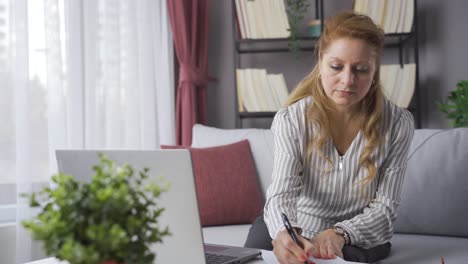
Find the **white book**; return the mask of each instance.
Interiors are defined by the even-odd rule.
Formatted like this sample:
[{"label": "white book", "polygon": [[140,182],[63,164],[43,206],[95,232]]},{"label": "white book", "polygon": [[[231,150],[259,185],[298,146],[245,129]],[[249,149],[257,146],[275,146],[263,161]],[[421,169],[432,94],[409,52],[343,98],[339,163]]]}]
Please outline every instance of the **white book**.
[{"label": "white book", "polygon": [[272,6],[268,1],[270,0],[257,0],[255,1],[259,1],[259,2],[261,6],[263,17],[263,25],[265,26],[266,38],[274,38],[274,22],[273,17],[272,15],[274,10],[273,10]]},{"label": "white book", "polygon": [[252,39],[252,37],[251,26],[250,26],[247,12],[246,7],[246,0],[235,0],[239,2],[240,8],[242,14],[243,22],[245,30],[246,35],[245,36],[246,39]]},{"label": "white book", "polygon": [[355,11],[353,12],[360,13],[362,14],[363,12],[362,13],[363,7],[363,0],[355,0],[354,3],[353,9]]},{"label": "white book", "polygon": [[388,69],[389,69],[388,65],[381,65],[380,68],[380,83],[382,87],[382,91],[386,98],[388,98],[388,91],[387,89],[389,80],[388,75]]},{"label": "white book", "polygon": [[237,24],[240,34],[240,39],[245,39],[246,37],[246,35],[244,23],[241,10],[240,4],[240,0],[235,0],[236,16],[237,20]]},{"label": "white book", "polygon": [[268,111],[269,106],[267,96],[267,90],[264,85],[263,78],[265,77],[266,79],[266,74],[267,74],[265,69],[256,69],[254,70],[255,74],[255,89],[257,92],[258,99],[260,103],[261,107],[260,111],[264,112]]},{"label": "white book", "polygon": [[245,83],[245,92],[243,96],[244,103],[246,107],[249,112],[255,112],[259,111],[260,107],[257,101],[257,96],[256,96],[254,79],[253,74],[253,69],[244,69]]},{"label": "white book", "polygon": [[362,10],[363,14],[369,15],[370,13],[370,1],[373,1],[371,0],[363,0],[363,8]]},{"label": "white book", "polygon": [[267,74],[267,71],[264,69],[260,69],[256,72],[258,73],[259,83],[259,87],[258,87],[261,92],[261,97],[263,101],[265,106],[262,110],[265,111],[275,111],[275,102],[269,86]]},{"label": "white book", "polygon": [[238,110],[239,112],[243,112],[245,111],[244,107],[243,92],[244,83],[243,85],[243,71],[240,69],[236,69],[236,81],[237,85],[236,90],[237,94],[238,106]]},{"label": "white book", "polygon": [[286,82],[282,73],[277,76],[277,83],[278,83],[276,87],[277,89],[277,93],[280,100],[281,106],[284,106],[289,96],[289,92],[288,91]]},{"label": "white book", "polygon": [[252,1],[247,0],[243,0],[245,4],[245,7],[247,15],[247,23],[250,29],[251,37],[253,39],[258,39],[260,35],[260,34],[258,31],[258,26],[256,25],[255,10],[255,3]]},{"label": "white book", "polygon": [[269,4],[272,10],[270,18],[272,22],[272,25],[274,29],[273,32],[273,36],[276,38],[287,38],[289,35],[287,29],[287,25],[285,24],[284,23],[282,11],[280,3],[282,1],[270,1]]},{"label": "white book", "polygon": [[374,21],[374,23],[378,24],[378,17],[379,1],[377,0],[369,0],[368,5],[368,11],[367,15]]},{"label": "white book", "polygon": [[278,1],[279,6],[281,15],[280,19],[281,19],[283,26],[281,27],[286,29],[286,37],[289,37],[290,35],[290,30],[289,32],[290,26],[287,14],[286,9],[284,2],[285,1]]},{"label": "white book", "polygon": [[385,65],[383,69],[381,70],[385,72],[385,82],[383,83],[382,84],[384,88],[384,93],[387,99],[393,102],[395,102],[393,97],[394,91],[397,85],[396,85],[398,77],[398,73],[400,66],[397,64],[392,64],[390,65]]},{"label": "white book", "polygon": [[266,71],[263,69],[252,69],[252,73],[254,86],[255,97],[256,99],[256,103],[258,106],[257,111],[267,111],[268,107],[268,104],[265,97],[265,92],[264,92],[262,83],[261,78],[264,70],[266,75]]},{"label": "white book", "polygon": [[397,101],[397,105],[404,108],[408,108],[410,104],[415,91],[416,69],[416,64],[405,64],[403,70],[402,82],[401,86],[401,90],[398,97]]},{"label": "white book", "polygon": [[408,0],[406,13],[404,21],[404,23],[402,31],[403,32],[408,33],[406,32],[411,32],[413,23],[414,15],[414,0]]},{"label": "white book", "polygon": [[383,28],[384,22],[384,15],[386,11],[386,0],[376,0],[379,2],[378,5],[377,16],[376,21],[377,25],[378,25]]},{"label": "white book", "polygon": [[256,29],[258,34],[258,38],[260,39],[264,39],[269,38],[269,36],[267,30],[267,26],[265,20],[265,11],[261,0],[254,0],[251,2],[253,2],[255,21]]},{"label": "white book", "polygon": [[236,70],[239,72],[240,81],[238,85],[240,85],[241,98],[244,107],[244,111],[249,112],[255,111],[254,110],[254,105],[252,101],[252,98],[250,94],[251,93],[249,89],[250,89],[247,71],[246,69],[240,69]]},{"label": "white book", "polygon": [[390,100],[394,103],[398,105],[398,99],[402,90],[403,69],[398,65],[397,65],[398,67],[396,73],[396,75],[394,79],[395,81],[391,96]]},{"label": "white book", "polygon": [[393,15],[395,1],[391,0],[388,0],[386,3],[385,11],[383,21],[384,21],[383,26],[384,32],[386,33],[390,33],[391,26]]},{"label": "white book", "polygon": [[403,32],[404,25],[404,21],[406,16],[407,6],[407,2],[408,4],[409,0],[400,0],[401,2],[399,14],[399,18],[398,20],[396,32],[399,33]]},{"label": "white book", "polygon": [[394,2],[393,8],[390,25],[388,33],[396,33],[398,28],[398,23],[400,15],[400,8],[402,4],[402,0],[395,0],[391,1]]},{"label": "white book", "polygon": [[275,111],[278,110],[281,106],[281,102],[278,94],[277,91],[276,85],[278,84],[277,77],[275,77],[279,74],[268,74],[267,76],[269,85],[271,92],[273,98],[275,103]]}]

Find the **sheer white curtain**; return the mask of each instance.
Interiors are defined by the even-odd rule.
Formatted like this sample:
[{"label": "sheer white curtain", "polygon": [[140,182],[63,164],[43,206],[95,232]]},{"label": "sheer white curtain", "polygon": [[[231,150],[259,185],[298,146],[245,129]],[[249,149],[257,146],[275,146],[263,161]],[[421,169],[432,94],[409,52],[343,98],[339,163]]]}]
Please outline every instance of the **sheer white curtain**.
[{"label": "sheer white curtain", "polygon": [[166,1],[141,0],[0,0],[0,172],[0,263],[23,263],[31,260],[38,254],[27,233],[20,226],[20,220],[31,217],[31,212],[19,194],[39,188],[38,183],[45,183],[56,170],[54,151],[60,149],[156,149],[161,144],[171,144],[175,143],[173,64],[173,50],[166,9]]}]

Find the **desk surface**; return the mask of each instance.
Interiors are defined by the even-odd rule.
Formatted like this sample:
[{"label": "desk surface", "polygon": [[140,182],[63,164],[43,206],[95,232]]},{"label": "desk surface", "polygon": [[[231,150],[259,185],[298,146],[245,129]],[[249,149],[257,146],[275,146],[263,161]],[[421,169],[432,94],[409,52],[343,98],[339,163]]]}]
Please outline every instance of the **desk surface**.
[{"label": "desk surface", "polygon": [[[68,264],[68,262],[62,261],[60,261],[55,258],[48,258],[44,259],[31,262],[25,263],[26,264]],[[247,263],[245,264],[262,264],[266,263],[261,259],[263,258],[259,257],[255,259],[250,261]]]}]

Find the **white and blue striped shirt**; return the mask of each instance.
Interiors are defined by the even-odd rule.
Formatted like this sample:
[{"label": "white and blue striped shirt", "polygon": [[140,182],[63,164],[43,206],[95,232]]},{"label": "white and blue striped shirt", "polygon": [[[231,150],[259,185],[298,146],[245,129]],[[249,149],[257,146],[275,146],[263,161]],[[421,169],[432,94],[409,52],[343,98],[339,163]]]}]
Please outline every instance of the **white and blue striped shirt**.
[{"label": "white and blue striped shirt", "polygon": [[306,117],[307,108],[313,99],[305,98],[286,108],[280,109],[276,115],[271,128],[274,135],[275,149],[274,157],[273,180],[267,192],[267,199],[264,210],[264,217],[272,239],[283,226],[281,212],[287,214],[293,226],[302,228],[304,237],[311,238],[316,234],[335,225],[340,226],[349,233],[352,245],[368,248],[388,242],[393,235],[393,223],[396,218],[407,160],[407,155],[414,132],[413,116],[406,110],[400,108],[386,100],[384,104],[383,121],[384,141],[374,153],[374,161],[378,169],[377,176],[365,186],[360,181],[368,176],[368,171],[359,165],[359,158],[366,143],[364,136],[360,130],[344,155],[339,155],[330,138],[323,147],[324,154],[332,160],[332,165],[313,151],[310,160],[305,160],[306,147],[316,128],[307,126]]}]

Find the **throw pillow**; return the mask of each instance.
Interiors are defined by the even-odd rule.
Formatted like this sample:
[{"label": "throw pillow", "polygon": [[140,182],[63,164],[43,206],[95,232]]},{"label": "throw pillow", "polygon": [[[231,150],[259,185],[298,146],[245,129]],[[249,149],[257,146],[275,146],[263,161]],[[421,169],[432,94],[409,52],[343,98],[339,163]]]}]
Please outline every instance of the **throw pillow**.
[{"label": "throw pillow", "polygon": [[[261,212],[263,204],[255,167],[248,140],[244,140],[239,142],[231,144],[206,148],[188,148],[191,154],[199,208],[202,226],[209,226],[252,223],[253,221]],[[179,146],[171,146],[162,145],[161,149],[187,148]]]}]

